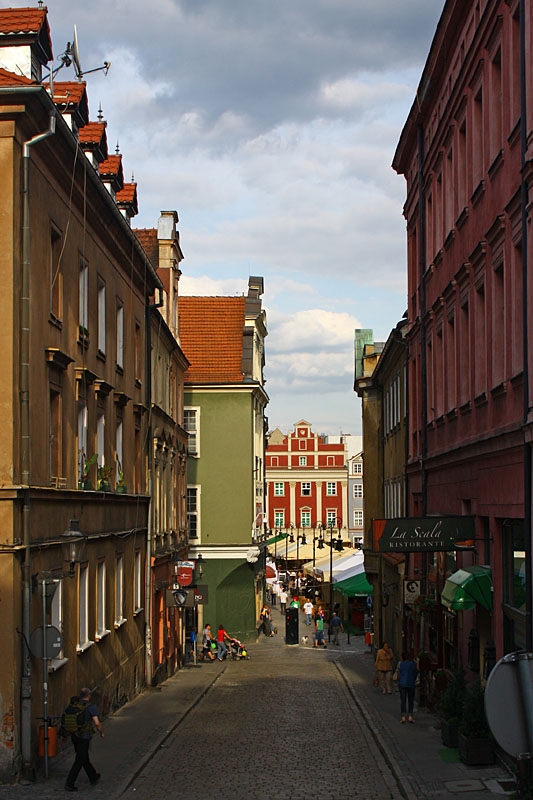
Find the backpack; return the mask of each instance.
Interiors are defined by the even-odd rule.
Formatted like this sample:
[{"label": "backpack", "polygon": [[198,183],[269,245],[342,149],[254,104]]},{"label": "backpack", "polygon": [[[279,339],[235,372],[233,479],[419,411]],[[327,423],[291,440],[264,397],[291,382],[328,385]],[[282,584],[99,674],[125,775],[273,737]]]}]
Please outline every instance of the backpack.
[{"label": "backpack", "polygon": [[66,737],[72,735],[78,735],[81,733],[90,731],[90,725],[86,719],[86,713],[87,705],[78,698],[74,696],[65,709],[61,717],[61,736]]}]

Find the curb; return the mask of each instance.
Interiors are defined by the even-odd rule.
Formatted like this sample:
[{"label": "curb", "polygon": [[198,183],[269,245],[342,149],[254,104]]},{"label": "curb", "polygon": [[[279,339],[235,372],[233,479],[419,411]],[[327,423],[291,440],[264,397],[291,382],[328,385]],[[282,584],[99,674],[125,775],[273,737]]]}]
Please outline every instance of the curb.
[{"label": "curb", "polygon": [[367,711],[356,696],[350,681],[343,668],[336,659],[333,662],[348,690],[352,699],[359,711],[378,748],[392,772],[402,794],[406,800],[419,800],[419,794],[415,792],[409,780],[404,774],[396,759],[385,742],[379,738],[372,723],[372,719]]},{"label": "curb", "polygon": [[173,726],[167,731],[156,741],[153,744],[150,752],[141,760],[139,765],[133,774],[122,782],[122,783],[109,797],[117,799],[122,796],[136,779],[162,746],[191,712],[209,692],[220,678],[226,672],[227,664],[224,664],[223,668],[215,675],[211,681],[194,699],[178,718]]}]

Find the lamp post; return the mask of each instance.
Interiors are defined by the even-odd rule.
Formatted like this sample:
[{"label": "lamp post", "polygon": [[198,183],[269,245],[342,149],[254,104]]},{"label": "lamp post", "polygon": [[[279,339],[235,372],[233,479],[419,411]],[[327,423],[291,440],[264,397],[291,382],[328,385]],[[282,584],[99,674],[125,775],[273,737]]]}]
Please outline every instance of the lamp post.
[{"label": "lamp post", "polygon": [[[194,615],[196,634],[194,638],[194,664],[197,665],[197,649],[198,627],[198,604],[195,599],[194,610]],[[200,579],[203,575],[203,566],[206,562],[202,556],[200,552],[195,560],[195,577],[196,573]]]},{"label": "lamp post", "polygon": [[[337,517],[337,522],[339,537],[334,544],[333,537],[333,527],[334,529],[333,520],[330,524],[330,581],[329,604],[329,622],[331,620],[333,609],[333,585],[332,570],[333,560],[332,556],[334,547],[340,553],[343,549],[343,545],[341,535],[341,528],[342,520]],[[328,640],[331,640],[331,630],[328,626]]]},{"label": "lamp post", "polygon": [[59,536],[63,553],[63,559],[69,566],[68,571],[46,571],[38,572],[34,577],[35,584],[40,584],[40,592],[42,599],[42,653],[41,657],[43,662],[43,733],[44,755],[44,768],[45,778],[48,778],[48,745],[49,741],[48,700],[48,661],[50,657],[47,646],[49,641],[47,630],[52,626],[47,626],[46,620],[47,614],[50,610],[53,598],[62,578],[75,576],[75,565],[81,561],[86,546],[87,536],[80,529],[78,520],[74,518],[70,522],[70,527]]}]

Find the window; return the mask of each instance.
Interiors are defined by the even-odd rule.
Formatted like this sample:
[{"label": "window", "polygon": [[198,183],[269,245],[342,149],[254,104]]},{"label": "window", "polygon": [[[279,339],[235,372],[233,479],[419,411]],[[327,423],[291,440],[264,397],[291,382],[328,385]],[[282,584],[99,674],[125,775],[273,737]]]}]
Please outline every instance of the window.
[{"label": "window", "polygon": [[282,482],[275,482],[274,485],[274,496],[284,496],[284,483]]},{"label": "window", "polygon": [[101,354],[105,354],[106,350],[106,289],[105,284],[99,277],[98,282],[98,303],[97,307],[98,319],[98,349]]},{"label": "window", "polygon": [[329,496],[336,496],[337,494],[337,486],[336,482],[327,482],[326,491],[326,495]]},{"label": "window", "polygon": [[353,470],[353,474],[362,474],[362,464],[360,463],[355,463],[354,462],[352,472]]},{"label": "window", "polygon": [[123,572],[124,568],[123,560],[123,556],[119,555],[116,559],[115,586],[115,627],[119,627],[126,621],[123,615],[124,603],[124,576]]},{"label": "window", "polygon": [[333,456],[327,456],[327,466],[334,466],[335,464],[335,457]]},{"label": "window", "polygon": [[356,498],[362,498],[363,496],[363,485],[359,483],[354,483],[353,486],[353,497]]},{"label": "window", "polygon": [[50,306],[50,312],[54,318],[60,321],[62,313],[62,277],[60,257],[61,256],[62,238],[58,230],[52,227],[50,233],[50,253],[49,278],[50,296],[49,300]]},{"label": "window", "polygon": [[326,521],[327,527],[331,526],[335,527],[337,522],[337,510],[335,509],[331,509],[326,511]]},{"label": "window", "polygon": [[509,524],[504,524],[502,528],[504,535],[504,602],[512,607],[524,611],[526,603],[525,560],[526,556],[524,530],[522,521],[508,521]]},{"label": "window", "polygon": [[300,523],[301,527],[311,528],[311,510],[301,510],[300,515]]},{"label": "window", "polygon": [[105,414],[100,410],[97,416],[97,441],[98,467],[103,467],[105,464]]},{"label": "window", "polygon": [[82,402],[78,404],[78,481],[82,480],[84,474],[84,470],[87,459],[87,437],[88,413],[86,404]]},{"label": "window", "polygon": [[304,496],[311,496],[311,483],[309,482],[302,482],[301,487],[301,495]]},{"label": "window", "polygon": [[306,450],[307,448],[307,444],[305,440],[300,440],[299,443],[299,449],[302,450]]},{"label": "window", "polygon": [[299,466],[307,466],[307,457],[305,456],[300,456],[299,459]]},{"label": "window", "polygon": [[118,304],[116,311],[116,364],[119,369],[123,369],[124,363],[124,309],[122,304]]},{"label": "window", "polygon": [[79,300],[78,319],[80,336],[87,336],[89,332],[88,328],[89,324],[88,315],[88,280],[89,272],[87,263],[84,259],[80,257],[79,264]]},{"label": "window", "polygon": [[134,571],[134,612],[137,613],[141,610],[142,604],[142,571],[141,554],[140,550],[136,550],[135,554]]},{"label": "window", "polygon": [[78,617],[78,645],[77,650],[82,651],[88,647],[90,643],[88,637],[88,627],[89,595],[88,597],[89,587],[88,576],[89,570],[88,565],[80,566],[79,575]]},{"label": "window", "polygon": [[141,371],[142,367],[142,356],[141,325],[137,320],[135,323],[135,379],[140,383],[142,379]]},{"label": "window", "polygon": [[199,457],[199,409],[188,408],[184,410],[184,427],[189,435],[188,440],[188,455]]},{"label": "window", "polygon": [[483,175],[484,161],[483,104],[483,92],[481,86],[474,98],[473,119],[473,125],[472,136],[473,138],[472,157],[473,189],[475,190]]},{"label": "window", "polygon": [[61,433],[61,392],[50,387],[49,396],[49,465],[50,477],[60,477],[62,473],[61,460],[61,445],[62,440]]},{"label": "window", "polygon": [[274,528],[285,528],[285,510],[274,510]]},{"label": "window", "polygon": [[116,476],[115,474],[116,482],[118,483],[124,480],[123,453],[123,423],[121,418],[117,416],[116,425],[115,442],[116,464]]},{"label": "window", "polygon": [[100,560],[97,565],[96,598],[96,639],[99,640],[109,632],[106,625],[106,565],[104,560]]},{"label": "window", "polygon": [[362,528],[363,526],[363,511],[359,510],[354,510],[353,515],[354,513],[354,527],[357,528]]},{"label": "window", "polygon": [[[62,579],[55,579],[56,588],[51,603],[51,625],[57,628],[61,632],[63,632],[63,616],[62,593]],[[56,662],[65,661],[64,657],[63,650],[60,650],[52,660],[52,668],[56,668],[61,665]]]},{"label": "window", "polygon": [[278,466],[279,464],[279,457],[277,456],[271,456],[270,463],[271,467]]},{"label": "window", "polygon": [[190,539],[198,539],[198,487],[187,487],[187,520]]}]

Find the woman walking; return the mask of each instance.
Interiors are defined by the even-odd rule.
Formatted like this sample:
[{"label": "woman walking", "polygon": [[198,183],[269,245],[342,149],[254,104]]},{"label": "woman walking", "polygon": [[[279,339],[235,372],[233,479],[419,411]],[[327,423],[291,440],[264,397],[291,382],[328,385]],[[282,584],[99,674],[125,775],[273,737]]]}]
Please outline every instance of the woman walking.
[{"label": "woman walking", "polygon": [[410,654],[405,652],[399,665],[399,686],[401,702],[401,723],[406,723],[406,711],[408,711],[408,722],[414,723],[413,715],[416,680],[418,673],[417,668]]},{"label": "woman walking", "polygon": [[387,641],[384,641],[382,648],[378,650],[375,665],[377,671],[379,676],[379,682],[382,690],[382,694],[388,693],[390,695],[392,692],[392,686],[391,682],[394,654],[389,646]]}]

